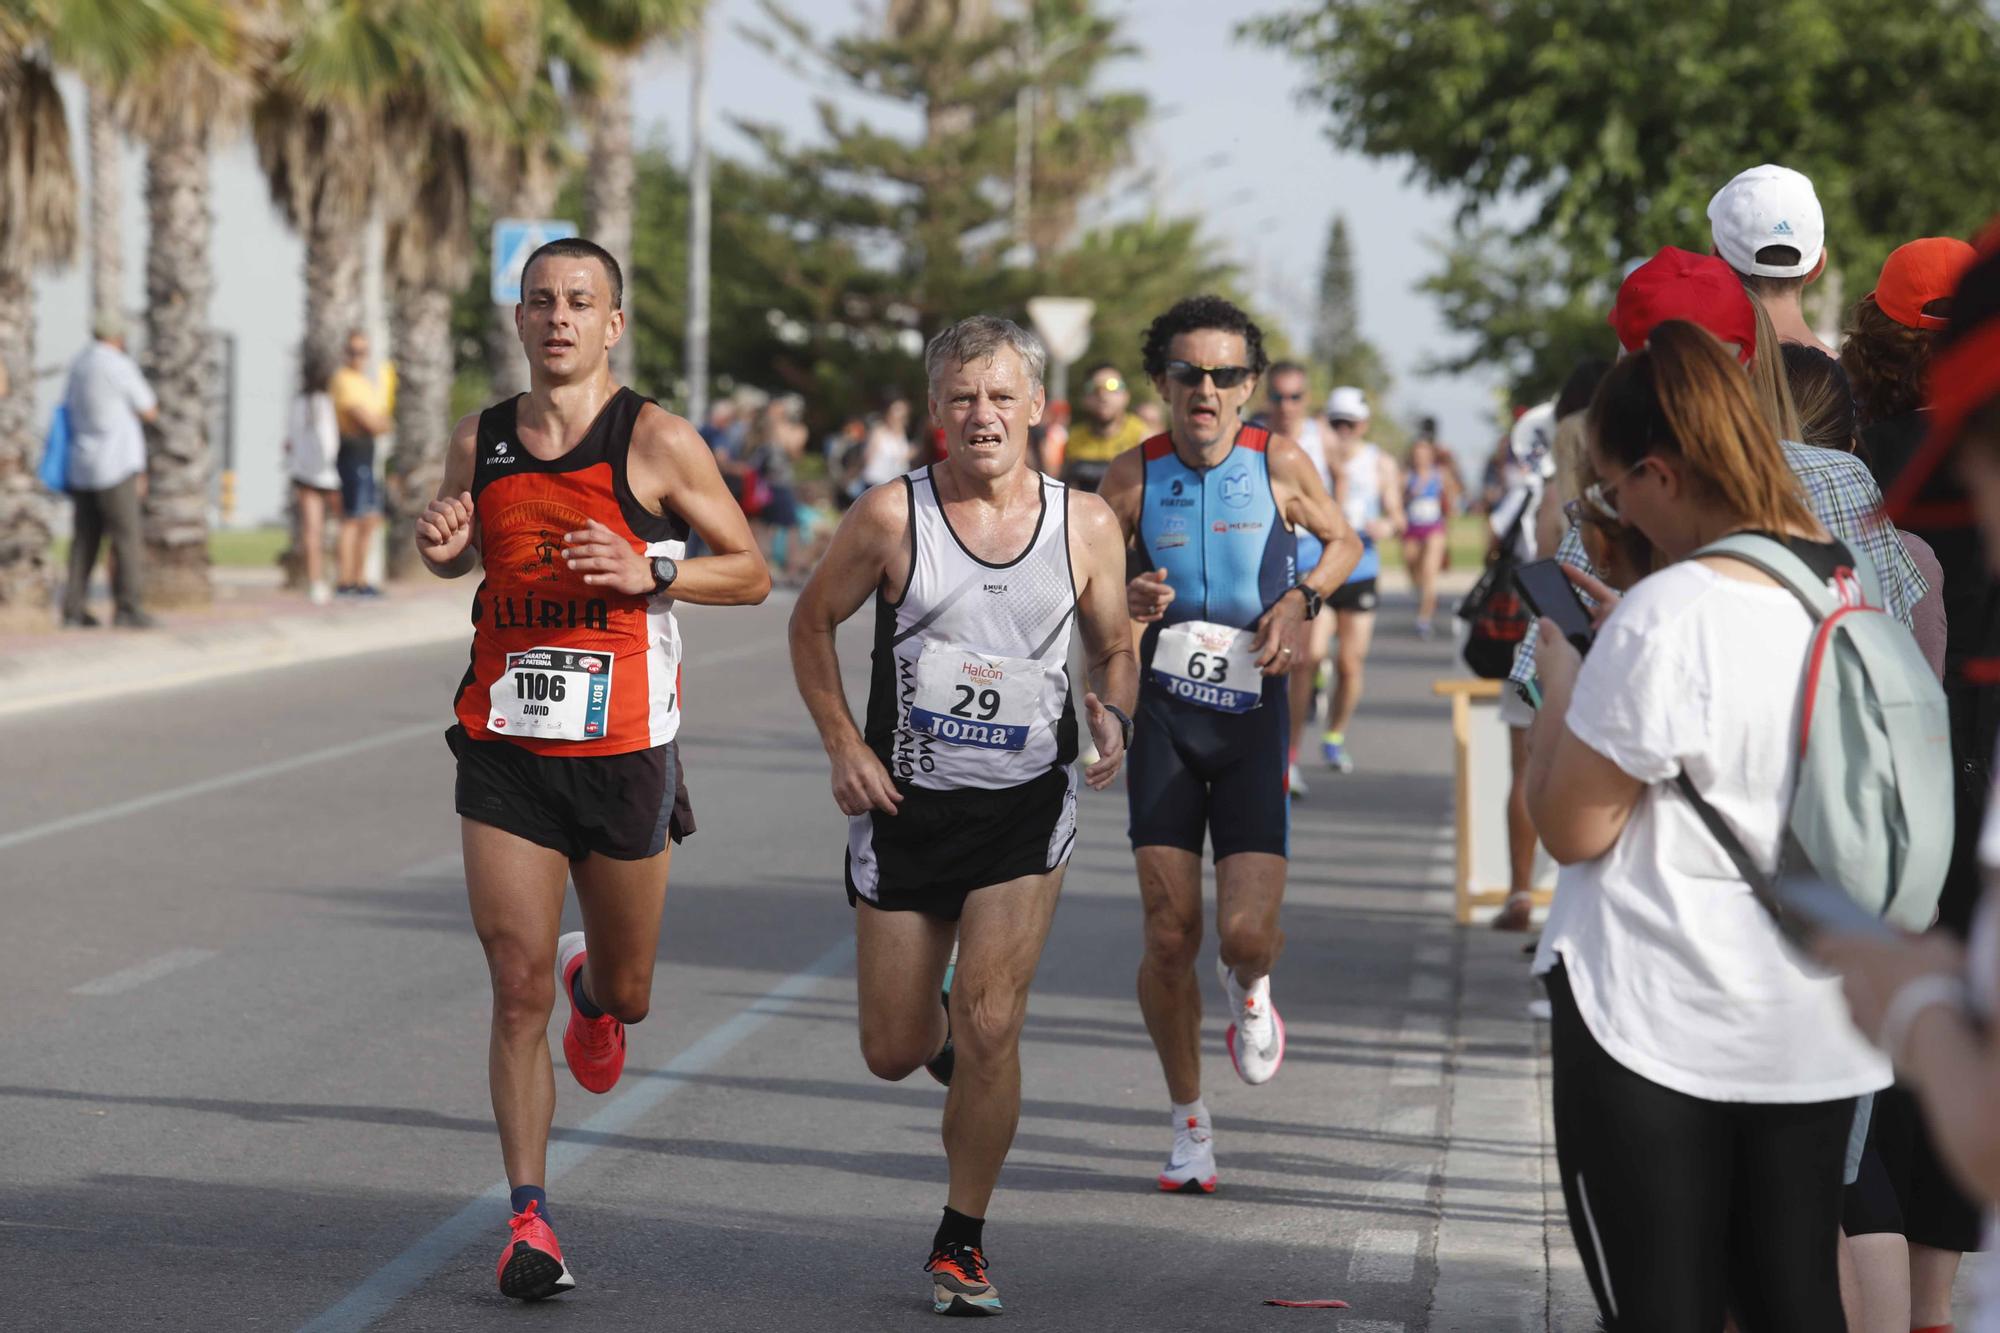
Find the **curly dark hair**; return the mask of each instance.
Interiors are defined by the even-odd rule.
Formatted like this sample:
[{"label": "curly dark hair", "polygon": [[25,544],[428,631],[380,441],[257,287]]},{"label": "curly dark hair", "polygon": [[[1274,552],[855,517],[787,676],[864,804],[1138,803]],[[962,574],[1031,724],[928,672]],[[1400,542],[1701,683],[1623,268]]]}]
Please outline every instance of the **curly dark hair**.
[{"label": "curly dark hair", "polygon": [[1169,347],[1176,336],[1200,330],[1215,330],[1242,335],[1246,341],[1250,367],[1255,375],[1263,376],[1269,364],[1260,327],[1240,308],[1225,298],[1212,294],[1185,298],[1151,322],[1142,340],[1143,365],[1148,377],[1155,377],[1165,373]]},{"label": "curly dark hair", "polygon": [[1839,360],[1851,384],[1863,426],[1914,413],[1924,407],[1926,374],[1936,332],[1905,326],[1881,310],[1872,296],[1863,297],[1855,306],[1846,324]]}]

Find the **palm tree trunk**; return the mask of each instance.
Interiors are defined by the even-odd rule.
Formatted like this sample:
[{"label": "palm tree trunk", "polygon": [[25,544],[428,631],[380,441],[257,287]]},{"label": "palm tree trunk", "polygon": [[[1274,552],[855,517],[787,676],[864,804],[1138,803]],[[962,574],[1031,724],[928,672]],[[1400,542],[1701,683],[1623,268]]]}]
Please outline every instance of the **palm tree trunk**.
[{"label": "palm tree trunk", "polygon": [[402,285],[396,290],[391,352],[398,370],[394,447],[387,466],[387,574],[392,580],[413,577],[422,569],[413,545],[414,521],[439,490],[452,425],[449,414],[454,372],[453,342],[450,328],[454,291],[435,285]]},{"label": "palm tree trunk", "polygon": [[123,245],[122,212],[122,136],[112,116],[105,92],[93,88],[88,92],[87,133],[90,168],[89,223],[90,247],[90,275],[93,321],[116,320],[122,315]]},{"label": "palm tree trunk", "polygon": [[[528,390],[529,378],[525,355],[515,328],[512,305],[496,305],[487,338],[488,365],[495,399],[506,398]],[[560,183],[553,168],[533,168],[507,201],[507,216],[529,219],[546,219],[553,213]]]},{"label": "palm tree trunk", "polygon": [[212,286],[209,157],[205,134],[171,124],[149,142],[145,193],[148,217],[146,372],[159,400],[159,418],[148,430],[148,491],[144,519],[147,553],[146,586],[149,603],[164,606],[204,605],[211,601],[208,513],[212,469],[209,433],[218,398],[215,338],[208,325]]},{"label": "palm tree trunk", "polygon": [[0,365],[4,365],[12,392],[0,398],[0,625],[32,623],[46,615],[49,602],[52,539],[51,502],[39,486],[36,474],[41,452],[32,411],[33,394],[34,310],[32,286],[28,272],[0,264]]},{"label": "palm tree trunk", "polygon": [[[600,81],[591,118],[589,158],[585,184],[585,206],[589,236],[629,269],[632,259],[634,164],[630,57],[609,53],[603,58]],[[624,293],[625,337],[612,353],[612,372],[619,382],[629,384],[633,378],[636,346],[632,286],[628,284]]]},{"label": "palm tree trunk", "polygon": [[322,202],[305,227],[305,338],[308,345],[318,348],[329,365],[339,365],[348,332],[361,326],[363,310],[362,295],[365,221],[333,214],[336,210]]}]

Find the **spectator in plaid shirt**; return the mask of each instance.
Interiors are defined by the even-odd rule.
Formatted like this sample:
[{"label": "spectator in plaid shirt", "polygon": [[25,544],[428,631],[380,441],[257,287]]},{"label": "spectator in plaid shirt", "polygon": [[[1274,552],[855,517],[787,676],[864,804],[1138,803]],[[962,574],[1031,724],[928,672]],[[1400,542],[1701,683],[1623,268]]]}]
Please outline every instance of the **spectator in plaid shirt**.
[{"label": "spectator in plaid shirt", "polygon": [[[1626,278],[1609,319],[1627,353],[1642,347],[1652,329],[1668,319],[1684,319],[1699,325],[1737,352],[1746,367],[1761,350],[1775,357],[1778,348],[1758,348],[1756,313],[1734,272],[1714,256],[1696,256],[1670,247]],[[1913,609],[1929,586],[1881,511],[1881,493],[1865,464],[1853,455],[1780,440],[1786,462],[1802,483],[1808,508],[1833,537],[1876,567],[1888,612],[1909,627]],[[1535,678],[1536,634],[1526,635],[1509,676],[1509,684],[1524,691]],[[1571,521],[1555,558],[1594,575],[1577,522]]]}]

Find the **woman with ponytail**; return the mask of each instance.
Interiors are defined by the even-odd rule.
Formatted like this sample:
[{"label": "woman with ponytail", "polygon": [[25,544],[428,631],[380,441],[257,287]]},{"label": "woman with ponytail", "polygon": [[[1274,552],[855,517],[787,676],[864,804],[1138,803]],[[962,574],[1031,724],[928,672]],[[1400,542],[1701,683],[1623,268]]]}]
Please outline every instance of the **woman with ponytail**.
[{"label": "woman with ponytail", "polygon": [[1804,966],[1674,783],[1684,771],[1761,863],[1775,863],[1795,780],[1792,739],[1812,621],[1790,592],[1747,564],[1698,552],[1724,535],[1749,531],[1776,539],[1830,580],[1855,559],[1815,518],[1735,355],[1699,326],[1669,319],[1606,376],[1587,417],[1588,502],[1644,533],[1660,565],[1622,597],[1586,576],[1579,583],[1599,600],[1598,633],[1586,659],[1546,620],[1538,629],[1543,702],[1530,739],[1528,806],[1542,840],[1563,871],[1535,965],[1552,999],[1556,1143],[1572,1229],[1608,1329],[1714,1333],[1729,1313],[1755,1333],[1819,1333],[1844,1326],[1836,1270],[1843,1164],[1856,1098],[1890,1082],[1889,1067],[1850,1024],[1836,982]]}]

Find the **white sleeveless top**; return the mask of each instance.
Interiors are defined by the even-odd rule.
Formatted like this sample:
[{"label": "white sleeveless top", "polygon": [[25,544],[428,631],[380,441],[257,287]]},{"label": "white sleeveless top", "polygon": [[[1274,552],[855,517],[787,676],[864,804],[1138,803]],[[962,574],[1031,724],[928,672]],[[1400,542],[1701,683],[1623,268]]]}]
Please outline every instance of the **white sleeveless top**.
[{"label": "white sleeveless top", "polygon": [[1302,424],[1294,440],[1313,463],[1328,494],[1335,494],[1333,475],[1327,455],[1326,432],[1317,418],[1308,417]]},{"label": "white sleeveless top", "polygon": [[1343,508],[1349,525],[1358,531],[1383,516],[1383,500],[1381,487],[1382,451],[1372,443],[1362,442],[1340,469],[1346,483],[1346,495]]},{"label": "white sleeveless top", "polygon": [[1072,762],[1078,745],[1067,672],[1077,604],[1067,533],[1067,486],[1047,476],[1040,478],[1042,513],[1025,551],[1006,563],[990,564],[970,554],[949,525],[928,467],[907,475],[913,552],[912,573],[900,601],[879,600],[866,737],[899,784],[938,790],[1015,787]]}]

